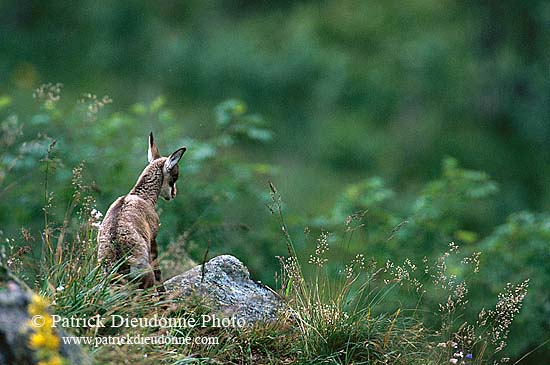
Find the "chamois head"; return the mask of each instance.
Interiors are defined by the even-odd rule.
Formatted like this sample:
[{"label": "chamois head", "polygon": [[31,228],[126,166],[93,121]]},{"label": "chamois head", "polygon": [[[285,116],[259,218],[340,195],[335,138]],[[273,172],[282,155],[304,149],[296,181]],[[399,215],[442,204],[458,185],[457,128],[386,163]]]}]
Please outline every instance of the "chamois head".
[{"label": "chamois head", "polygon": [[[169,157],[162,157],[159,152],[157,145],[155,144],[152,131],[150,132],[149,139],[148,158],[149,164],[154,163],[162,163],[162,171],[163,177],[161,190],[159,195],[166,200],[169,201],[175,197],[177,192],[176,186],[176,182],[178,178],[178,163],[182,156],[186,150],[186,147],[182,147],[173,152]],[[154,162],[161,159],[162,161]]]}]

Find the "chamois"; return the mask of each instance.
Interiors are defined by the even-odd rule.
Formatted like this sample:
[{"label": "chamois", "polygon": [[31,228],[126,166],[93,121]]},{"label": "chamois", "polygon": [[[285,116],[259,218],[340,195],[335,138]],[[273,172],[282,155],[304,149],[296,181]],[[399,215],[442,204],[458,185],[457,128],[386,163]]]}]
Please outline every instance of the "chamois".
[{"label": "chamois", "polygon": [[185,151],[186,147],[179,148],[168,157],[162,157],[154,141],[152,131],[149,135],[148,164],[139,177],[136,184],[128,194],[117,199],[109,208],[99,229],[98,238],[98,259],[106,272],[112,271],[115,265],[120,264],[118,272],[122,274],[129,274],[130,278],[135,279],[139,282],[141,288],[148,288],[162,283],[161,274],[158,263],[158,250],[156,240],[160,222],[155,207],[159,196],[170,202],[176,195],[176,182],[178,178],[178,163]]}]

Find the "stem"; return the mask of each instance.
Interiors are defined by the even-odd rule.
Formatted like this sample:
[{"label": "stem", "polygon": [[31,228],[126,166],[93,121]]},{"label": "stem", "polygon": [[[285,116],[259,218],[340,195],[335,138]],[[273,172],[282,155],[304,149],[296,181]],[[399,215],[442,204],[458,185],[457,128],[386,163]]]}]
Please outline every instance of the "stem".
[{"label": "stem", "polygon": [[[271,197],[273,204],[272,206],[268,206],[272,213],[277,215],[278,219],[286,244],[290,257],[294,259],[298,276],[301,278],[300,282],[296,283],[298,298],[304,307],[309,307],[311,304],[311,296],[307,294],[307,289],[305,285],[305,278],[294,247],[293,241],[288,230],[282,210],[282,198],[271,181],[270,180],[269,185],[271,192]],[[275,207],[275,210],[271,207]]]},{"label": "stem", "polygon": [[53,253],[52,250],[50,238],[49,223],[49,218],[48,214],[50,201],[48,191],[49,167],[51,154],[56,142],[54,139],[49,145],[45,159],[46,166],[45,170],[44,193],[44,209],[43,207],[44,215],[44,239],[42,248],[41,253],[41,262],[44,262],[45,257],[45,253],[46,247],[49,249],[50,255]]}]

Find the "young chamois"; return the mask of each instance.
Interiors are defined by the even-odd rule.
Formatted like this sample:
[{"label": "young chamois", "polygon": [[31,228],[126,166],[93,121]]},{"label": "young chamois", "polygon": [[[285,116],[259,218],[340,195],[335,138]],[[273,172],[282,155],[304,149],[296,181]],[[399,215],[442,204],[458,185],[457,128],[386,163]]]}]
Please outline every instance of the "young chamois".
[{"label": "young chamois", "polygon": [[117,271],[122,274],[129,274],[130,278],[138,280],[141,288],[148,288],[162,283],[160,270],[158,264],[158,250],[156,240],[159,227],[159,218],[155,208],[159,196],[170,202],[176,195],[176,182],[178,178],[178,163],[185,151],[186,147],[179,148],[168,157],[161,157],[151,131],[149,138],[148,159],[149,163],[141,174],[132,190],[126,195],[118,198],[109,208],[99,229],[98,238],[98,258],[107,273],[112,271],[115,265],[121,264]]}]

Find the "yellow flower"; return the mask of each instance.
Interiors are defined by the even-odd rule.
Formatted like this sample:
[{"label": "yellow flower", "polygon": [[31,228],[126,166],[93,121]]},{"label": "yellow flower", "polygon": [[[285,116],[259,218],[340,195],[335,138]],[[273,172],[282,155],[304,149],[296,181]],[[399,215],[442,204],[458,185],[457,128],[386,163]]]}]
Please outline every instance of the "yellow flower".
[{"label": "yellow flower", "polygon": [[45,344],[46,344],[47,340],[45,335],[41,333],[35,333],[30,336],[30,340],[29,343],[31,348],[36,349],[42,348]]},{"label": "yellow flower", "polygon": [[28,312],[32,315],[42,314],[46,312],[46,308],[47,308],[49,304],[47,300],[44,298],[36,294],[32,296],[31,302],[28,307]]},{"label": "yellow flower", "polygon": [[50,359],[46,361],[42,361],[38,362],[38,365],[63,365],[63,361],[61,357],[56,355],[56,356],[51,357]]},{"label": "yellow flower", "polygon": [[36,351],[41,361],[38,362],[38,365],[63,365],[64,361],[58,352],[60,345],[60,340],[53,328],[53,319],[47,310],[49,303],[47,299],[35,294],[32,297],[31,302],[27,307],[28,313],[34,318],[29,321],[29,327],[31,327],[34,333],[29,336],[29,347]]},{"label": "yellow flower", "polygon": [[51,350],[56,350],[58,349],[60,345],[60,341],[58,337],[54,334],[52,333],[48,333],[46,337],[46,341],[45,342],[44,347]]}]

